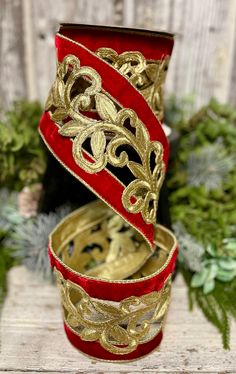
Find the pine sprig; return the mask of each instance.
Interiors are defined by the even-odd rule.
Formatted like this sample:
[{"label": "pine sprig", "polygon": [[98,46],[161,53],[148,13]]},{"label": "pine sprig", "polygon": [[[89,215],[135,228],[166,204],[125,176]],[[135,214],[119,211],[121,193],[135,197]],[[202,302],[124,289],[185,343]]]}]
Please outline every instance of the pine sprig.
[{"label": "pine sprig", "polygon": [[[214,100],[189,119],[184,115],[175,126],[181,135],[177,154],[170,164],[168,175],[168,184],[170,191],[170,209],[173,222],[177,223],[177,235],[179,239],[180,251],[179,264],[188,287],[189,301],[190,308],[195,304],[199,306],[208,320],[221,332],[224,347],[229,349],[230,322],[232,318],[236,320],[236,305],[235,301],[236,289],[236,212],[235,208],[236,196],[236,174],[235,170],[236,150],[236,110],[227,105],[221,105]],[[194,249],[196,242],[204,248],[204,253],[199,257]],[[179,231],[179,226],[185,229]],[[195,267],[196,262],[199,269]]]},{"label": "pine sprig", "polygon": [[56,210],[56,212],[51,212],[48,214],[39,214],[35,217],[27,220],[23,223],[16,226],[13,233],[8,241],[9,246],[14,249],[14,256],[31,270],[35,272],[44,279],[48,280],[52,280],[50,264],[49,264],[47,251],[48,245],[48,237],[59,221],[63,218],[71,211],[71,207],[67,205]]},{"label": "pine sprig", "polygon": [[16,193],[9,193],[5,188],[0,191],[0,307],[7,292],[7,272],[17,261],[14,257],[13,253],[12,248],[8,247],[7,242],[11,234],[11,230],[15,225],[20,223],[22,220],[17,210]]},{"label": "pine sprig", "polygon": [[207,191],[221,188],[223,183],[227,180],[229,172],[233,170],[235,166],[236,159],[226,153],[224,147],[219,141],[214,144],[208,145],[202,147],[198,150],[192,152],[189,156],[187,163],[187,176],[188,182],[190,186],[204,186]]},{"label": "pine sprig", "polygon": [[174,231],[178,241],[179,251],[179,261],[184,264],[187,268],[191,270],[191,271],[198,272],[202,270],[202,257],[205,251],[204,248],[201,243],[200,243],[192,236],[187,232],[181,222],[176,222],[173,226]]}]

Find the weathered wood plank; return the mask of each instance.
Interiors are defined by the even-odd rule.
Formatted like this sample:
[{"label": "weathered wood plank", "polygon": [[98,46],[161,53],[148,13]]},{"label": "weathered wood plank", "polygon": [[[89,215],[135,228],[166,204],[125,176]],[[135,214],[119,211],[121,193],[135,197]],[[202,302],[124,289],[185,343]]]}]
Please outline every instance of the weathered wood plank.
[{"label": "weathered wood plank", "polygon": [[89,2],[85,0],[73,0],[69,2],[62,0],[56,0],[56,6],[54,0],[31,1],[34,27],[33,32],[34,53],[35,75],[36,89],[38,98],[43,102],[44,102],[55,75],[56,62],[54,44],[54,33],[58,30],[60,22],[89,23],[101,24],[114,23],[115,14],[114,9],[114,2],[109,0],[90,0]]},{"label": "weathered wood plank", "polygon": [[[22,374],[22,371],[3,370],[5,371],[0,371],[0,374],[4,374],[8,373],[13,374]],[[28,370],[24,370],[23,373],[34,374],[42,373],[46,373],[47,372],[43,371],[34,371],[30,370],[26,369]],[[198,371],[198,374],[217,374],[215,373],[217,372],[210,372]],[[112,372],[110,371],[99,371],[99,374],[109,374]],[[148,370],[150,371],[142,371],[143,374],[153,373],[157,373],[156,371],[152,371]],[[74,372],[72,373],[74,374],[78,374],[85,373],[85,371],[79,371],[81,370]],[[58,371],[51,371],[46,374],[58,374]],[[60,373],[66,374],[70,374],[73,372],[69,371],[64,371]],[[112,374],[118,374],[123,373],[120,371],[113,371]],[[158,371],[158,374],[166,374],[166,371]],[[168,371],[168,374],[176,374],[176,371]],[[125,374],[134,374],[134,372],[130,371],[126,371]],[[195,374],[193,373],[192,373],[185,371],[184,374]],[[91,373],[93,374],[96,372],[87,371],[87,373]],[[228,374],[225,372],[223,373],[217,373],[218,374]]]},{"label": "weathered wood plank", "polygon": [[[33,374],[43,373],[48,374],[59,374],[59,372],[57,371],[52,371],[48,372],[42,371],[33,371],[29,369],[23,371],[19,370],[21,371],[15,371],[9,370],[0,371],[0,374],[4,374],[8,373],[13,374],[20,374],[24,373]],[[73,371],[73,374],[84,373],[95,373],[98,371],[88,371],[84,372],[78,371],[75,372]],[[207,372],[198,371],[198,374],[216,374],[215,372]],[[153,373],[157,373],[156,371],[142,371],[143,374]],[[111,372],[111,371],[107,371],[101,372],[99,370],[99,374],[110,374]],[[120,371],[112,371],[112,372],[112,374],[119,374],[122,372]],[[63,374],[71,374],[72,372],[70,371],[63,371]],[[134,372],[130,371],[126,371],[125,374],[134,374]],[[169,371],[168,374],[175,374],[178,372],[174,371]],[[166,372],[160,372],[158,371],[158,374],[166,374]],[[192,374],[194,373],[187,372],[181,373],[186,374]],[[217,373],[217,374],[222,374],[226,374],[226,372],[224,373]]]},{"label": "weathered wood plank", "polygon": [[124,23],[131,26],[136,26],[160,29],[166,29],[176,33],[176,41],[173,56],[167,78],[166,89],[166,93],[175,93],[179,98],[188,95],[194,95],[196,98],[196,107],[205,103],[213,96],[224,102],[230,99],[235,104],[235,95],[230,94],[233,89],[235,93],[235,79],[232,85],[232,78],[236,79],[235,75],[232,68],[235,64],[234,54],[235,48],[236,2],[233,0],[213,0],[197,1],[191,0],[187,1],[181,0],[149,0],[144,2],[141,0],[124,0],[125,4],[125,16]]},{"label": "weathered wood plank", "polygon": [[4,108],[17,98],[26,96],[27,95],[25,79],[24,58],[23,28],[22,11],[22,2],[19,0],[1,0],[0,5],[0,83],[0,108]]},{"label": "weathered wood plank", "polygon": [[225,373],[236,373],[235,355],[236,351],[236,329],[233,325],[231,344],[231,351],[224,351],[221,345],[220,337],[213,326],[206,321],[198,309],[190,314],[187,303],[186,289],[180,276],[175,282],[172,297],[172,301],[165,330],[164,340],[160,348],[147,357],[137,361],[125,364],[110,364],[85,357],[73,348],[67,340],[63,331],[58,294],[55,287],[41,282],[35,278],[35,274],[30,273],[23,266],[10,270],[9,279],[10,290],[3,310],[1,324],[2,351],[0,357],[0,371],[20,372],[24,371],[32,373],[36,372],[77,373],[85,372],[136,373],[140,372],[167,373]]},{"label": "weathered wood plank", "polygon": [[1,106],[8,106],[15,98],[25,96],[29,99],[37,98],[44,102],[55,73],[55,55],[53,37],[59,23],[64,21],[103,24],[122,24],[131,26],[171,30],[176,33],[176,42],[167,80],[166,89],[167,94],[174,93],[179,97],[195,94],[197,107],[207,102],[213,95],[223,102],[228,100],[236,105],[235,87],[236,83],[235,64],[236,42],[236,0],[207,0],[203,1],[165,0],[99,0],[73,0],[69,2],[65,0],[54,1],[48,0],[35,1],[31,0],[1,0],[0,25],[0,78],[2,83],[0,89],[0,96]]}]

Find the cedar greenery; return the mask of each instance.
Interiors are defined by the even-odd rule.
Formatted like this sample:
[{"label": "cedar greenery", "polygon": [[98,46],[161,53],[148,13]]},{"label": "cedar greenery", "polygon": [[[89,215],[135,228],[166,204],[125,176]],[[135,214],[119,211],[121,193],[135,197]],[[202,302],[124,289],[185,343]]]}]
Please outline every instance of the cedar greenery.
[{"label": "cedar greenery", "polygon": [[195,304],[200,308],[209,322],[210,322],[218,329],[222,336],[222,342],[225,349],[230,349],[230,327],[231,319],[236,319],[236,305],[235,301],[236,289],[236,277],[230,282],[225,283],[218,281],[216,281],[214,289],[212,292],[206,295],[204,293],[202,288],[194,288],[190,287],[192,275],[188,269],[181,267],[180,269],[188,286],[189,304],[191,311]]},{"label": "cedar greenery", "polygon": [[[189,288],[190,305],[196,304],[200,307],[208,320],[216,326],[222,335],[224,348],[229,348],[230,318],[236,318],[235,292],[236,288],[236,175],[235,169],[236,155],[236,110],[227,105],[222,105],[213,99],[209,104],[187,121],[184,112],[180,110],[177,116],[173,110],[173,117],[178,119],[174,126],[178,131],[180,135],[179,145],[177,153],[171,162],[168,175],[168,184],[170,192],[170,207],[173,226],[180,244],[179,267]],[[172,108],[179,110],[177,105],[172,103]],[[198,252],[193,253],[193,248],[199,248]]]}]

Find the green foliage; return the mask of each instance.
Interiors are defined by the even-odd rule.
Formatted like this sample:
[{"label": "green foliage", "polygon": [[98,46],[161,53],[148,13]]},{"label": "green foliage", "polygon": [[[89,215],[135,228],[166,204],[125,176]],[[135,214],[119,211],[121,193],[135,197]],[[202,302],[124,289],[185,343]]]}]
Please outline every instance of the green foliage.
[{"label": "green foliage", "polygon": [[[225,157],[236,159],[236,127],[235,123],[236,115],[236,111],[225,106],[222,106],[213,101],[208,106],[202,110],[187,122],[177,123],[177,127],[181,135],[179,147],[177,155],[170,165],[169,171],[168,185],[171,193],[170,197],[171,213],[173,222],[181,222],[189,234],[194,236],[206,249],[210,243],[216,248],[218,253],[223,253],[224,249],[224,238],[236,238],[236,212],[235,208],[236,198],[236,187],[235,189],[236,177],[235,168],[228,170],[227,177],[223,179],[222,186],[212,189],[206,189],[204,181],[200,186],[194,186],[188,183],[188,162],[190,155],[206,146],[208,147],[221,139],[221,147],[224,151]],[[205,177],[211,179],[211,172]],[[202,160],[202,166],[204,169],[204,160]],[[212,167],[215,171],[215,166],[213,162]]]},{"label": "green foliage", "polygon": [[180,123],[182,123],[188,121],[191,112],[193,112],[194,108],[194,101],[195,101],[193,96],[188,96],[179,100],[177,99],[175,95],[171,95],[167,98],[166,102],[165,117],[165,122],[171,127],[175,126]]},{"label": "green foliage", "polygon": [[17,210],[16,197],[14,193],[9,194],[6,190],[0,190],[0,306],[2,303],[7,290],[7,272],[13,265],[17,263],[17,260],[14,255],[12,248],[7,245],[7,241],[10,237],[13,228],[17,224],[21,224],[22,220]]},{"label": "green foliage", "polygon": [[6,238],[6,234],[2,232],[0,234],[0,307],[4,299],[5,295],[7,291],[7,273],[9,269],[17,263],[17,260],[12,256],[12,252],[11,248],[6,247],[3,243]]},{"label": "green foliage", "polygon": [[[236,318],[236,305],[235,301],[236,289],[236,277],[231,282],[225,283],[216,280],[214,290],[210,293],[205,295],[202,288],[195,288],[189,287],[189,299],[191,309],[195,305],[201,308],[206,318],[218,329],[222,336],[222,341],[224,349],[229,349],[230,347],[229,343],[230,337],[230,328],[231,320]],[[189,286],[191,279],[191,273],[186,269],[182,267],[181,270],[187,285]]]},{"label": "green foliage", "polygon": [[233,155],[228,155],[223,144],[222,145],[220,139],[213,144],[206,145],[192,152],[189,156],[187,162],[187,174],[188,176],[187,181],[190,186],[204,186],[207,191],[220,189],[224,183],[228,178],[229,173],[234,170],[235,164],[236,159],[234,159]]},{"label": "green foliage", "polygon": [[[191,280],[191,287],[203,287],[203,293],[206,294],[210,293],[215,287],[215,280],[218,280],[222,282],[227,282],[231,281],[235,278],[236,274],[236,239],[232,238],[227,238],[229,239],[224,239],[223,247],[225,252],[224,254],[218,252],[216,248],[213,245],[209,244],[206,250],[209,256],[205,258],[202,262],[202,267],[200,271],[194,274]],[[227,248],[231,248],[230,252]]]},{"label": "green foliage", "polygon": [[45,169],[45,162],[44,147],[41,147],[41,141],[37,129],[38,124],[42,110],[39,103],[35,102],[19,101],[14,104],[10,110],[2,114],[0,121],[0,185],[3,185],[11,190],[19,190],[26,186],[37,182],[41,179]]},{"label": "green foliage", "polygon": [[50,267],[47,254],[48,238],[49,234],[61,219],[72,210],[71,205],[63,206],[56,211],[48,214],[39,214],[35,217],[29,218],[23,218],[19,213],[17,205],[17,193],[11,192],[3,188],[0,192],[0,307],[7,292],[7,271],[16,264],[22,263],[26,265],[28,268],[36,273],[44,279],[52,280]]},{"label": "green foliage", "polygon": [[34,217],[25,220],[16,225],[12,231],[11,237],[8,241],[9,246],[14,250],[14,256],[28,268],[33,271],[46,280],[52,280],[52,274],[48,258],[48,239],[49,235],[61,219],[65,217],[73,208],[68,204],[57,209],[56,212],[51,212],[48,214],[41,213]]},{"label": "green foliage", "polygon": [[[222,334],[224,348],[229,348],[229,334],[230,318],[236,318],[235,292],[236,288],[236,174],[235,166],[236,158],[236,110],[227,105],[221,105],[213,99],[209,105],[203,108],[190,119],[183,115],[175,125],[180,135],[179,148],[174,160],[170,163],[168,183],[170,194],[170,204],[171,214],[180,247],[179,263],[189,289],[190,303],[196,303],[200,307],[205,315],[219,330]],[[199,247],[204,249],[199,251]]]},{"label": "green foliage", "polygon": [[173,225],[174,231],[178,239],[179,253],[178,259],[180,263],[190,270],[194,272],[200,272],[203,268],[202,264],[202,260],[205,250],[201,243],[200,243],[191,235],[186,231],[183,225],[179,221]]}]

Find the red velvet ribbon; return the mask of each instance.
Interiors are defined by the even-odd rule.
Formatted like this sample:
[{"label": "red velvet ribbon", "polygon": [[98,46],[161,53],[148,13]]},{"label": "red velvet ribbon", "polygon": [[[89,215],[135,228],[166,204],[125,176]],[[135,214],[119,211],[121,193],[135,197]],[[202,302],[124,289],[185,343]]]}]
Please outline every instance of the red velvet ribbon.
[{"label": "red velvet ribbon", "polygon": [[97,342],[92,342],[84,341],[76,334],[64,323],[64,328],[68,338],[72,345],[76,348],[88,355],[92,355],[92,356],[102,360],[123,361],[131,361],[146,355],[152,351],[158,346],[159,346],[162,340],[163,334],[161,330],[152,340],[145,343],[139,344],[137,348],[132,352],[127,354],[117,355],[107,351]]},{"label": "red velvet ribbon", "polygon": [[[129,81],[110,65],[96,55],[85,46],[77,42],[79,34],[74,31],[72,33],[75,40],[69,39],[66,36],[58,34],[55,40],[57,51],[58,61],[62,61],[67,54],[72,54],[79,58],[81,66],[89,66],[95,69],[100,75],[102,79],[102,87],[125,108],[129,108],[134,110],[145,125],[149,133],[150,141],[159,141],[163,146],[163,159],[167,168],[169,152],[169,144],[159,121],[142,95],[131,85]],[[72,156],[72,146],[71,141],[58,133],[58,127],[50,118],[49,114],[45,113],[40,122],[40,130],[44,140],[47,145],[53,152],[58,159],[72,174],[76,176],[118,213],[128,222],[143,234],[151,248],[154,248],[154,226],[145,222],[140,213],[132,214],[126,211],[122,203],[121,198],[124,188],[122,184],[109,173],[105,169],[95,174],[88,174],[76,164]],[[167,45],[163,51],[162,57],[165,57],[164,53],[171,53],[173,41],[167,38]],[[130,38],[122,38],[122,45],[124,49]],[[99,46],[103,41],[103,37],[97,37],[93,40],[100,39]],[[148,38],[149,54],[150,57],[150,38]],[[92,40],[88,38],[88,45]],[[111,195],[110,191],[117,191]],[[162,48],[165,44],[166,43],[162,43]],[[82,39],[85,39],[85,33]]]},{"label": "red velvet ribbon", "polygon": [[[149,60],[159,60],[168,55],[171,55],[174,43],[173,35],[168,35],[151,32],[137,32],[139,31],[129,29],[128,31],[123,28],[112,28],[112,32],[105,27],[99,27],[96,31],[94,27],[90,28],[88,27],[82,28],[74,28],[62,27],[59,33],[85,46],[90,50],[94,52],[98,49],[104,47],[111,48],[119,54],[128,51],[139,51]],[[122,38],[122,32],[124,34]]]},{"label": "red velvet ribbon", "polygon": [[[84,29],[74,28],[63,28],[60,34],[56,35],[56,44],[58,61],[62,61],[69,53],[79,58],[81,66],[90,66],[98,72],[102,79],[102,88],[110,94],[122,107],[133,109],[147,128],[151,141],[159,141],[163,146],[164,153],[162,157],[167,168],[169,152],[169,145],[161,125],[144,98],[130,83],[126,78],[105,61],[93,53],[100,47],[110,47],[120,54],[125,51],[140,51],[148,59],[158,60],[172,53],[173,39],[160,35],[155,36],[143,33],[130,32],[121,38],[121,33],[116,30],[109,32],[105,30]],[[41,136],[48,147],[63,166],[71,173],[95,193],[134,227],[143,234],[150,246],[154,249],[154,225],[145,223],[141,213],[135,214],[129,213],[123,206],[121,197],[125,187],[108,170],[104,169],[98,173],[92,174],[86,172],[75,162],[72,152],[72,140],[59,134],[57,125],[51,120],[49,112],[44,112],[39,125]],[[52,267],[56,267],[61,272],[63,277],[79,285],[92,297],[103,300],[119,301],[132,296],[138,297],[151,292],[161,290],[170,273],[173,272],[177,255],[177,248],[175,248],[164,269],[155,275],[137,280],[121,281],[108,281],[87,277],[68,268],[57,256],[49,242],[49,255]],[[147,354],[160,344],[162,337],[162,332],[148,342],[140,344],[135,351],[124,355],[118,355],[110,353],[101,346],[98,341],[94,342],[84,341],[65,324],[65,330],[68,338],[74,346],[83,352],[103,360],[132,360]],[[85,158],[92,161],[88,153],[82,152]],[[153,46],[153,42],[157,42],[158,47]]]},{"label": "red velvet ribbon", "polygon": [[[150,245],[153,246],[154,228],[152,224],[146,224],[142,217],[141,213],[135,214],[129,213],[123,206],[121,199],[122,194],[124,190],[124,186],[107,171],[105,169],[96,174],[90,174],[84,171],[75,161],[72,154],[72,142],[69,138],[61,136],[58,131],[58,126],[51,120],[48,112],[45,112],[42,117],[39,126],[42,137],[47,146],[53,153],[60,162],[63,165],[77,178],[95,193],[116,211],[123,216],[125,220],[129,222],[145,236]],[[84,157],[88,158],[88,154],[84,154]],[[115,191],[115,193],[110,193],[110,191]]]},{"label": "red velvet ribbon", "polygon": [[145,125],[149,133],[150,139],[152,141],[159,141],[163,146],[164,152],[163,159],[166,165],[168,164],[169,150],[169,144],[165,134],[159,121],[140,92],[134,88],[126,78],[104,60],[100,58],[81,44],[75,44],[73,40],[65,39],[60,35],[56,35],[55,42],[57,50],[58,61],[62,61],[67,54],[72,54],[79,58],[81,66],[89,66],[93,68],[98,72],[102,79],[102,88],[113,97],[125,108],[129,108],[134,110]]},{"label": "red velvet ribbon", "polygon": [[114,282],[106,280],[101,280],[84,276],[73,271],[67,268],[62,261],[55,256],[54,252],[49,242],[48,252],[51,264],[52,267],[56,267],[62,274],[64,278],[69,280],[79,285],[92,297],[104,300],[119,301],[132,296],[136,296],[138,297],[151,292],[161,290],[167,278],[174,270],[178,249],[176,247],[170,260],[166,267],[162,271],[157,274],[147,278],[143,278],[123,282],[116,281]]}]

